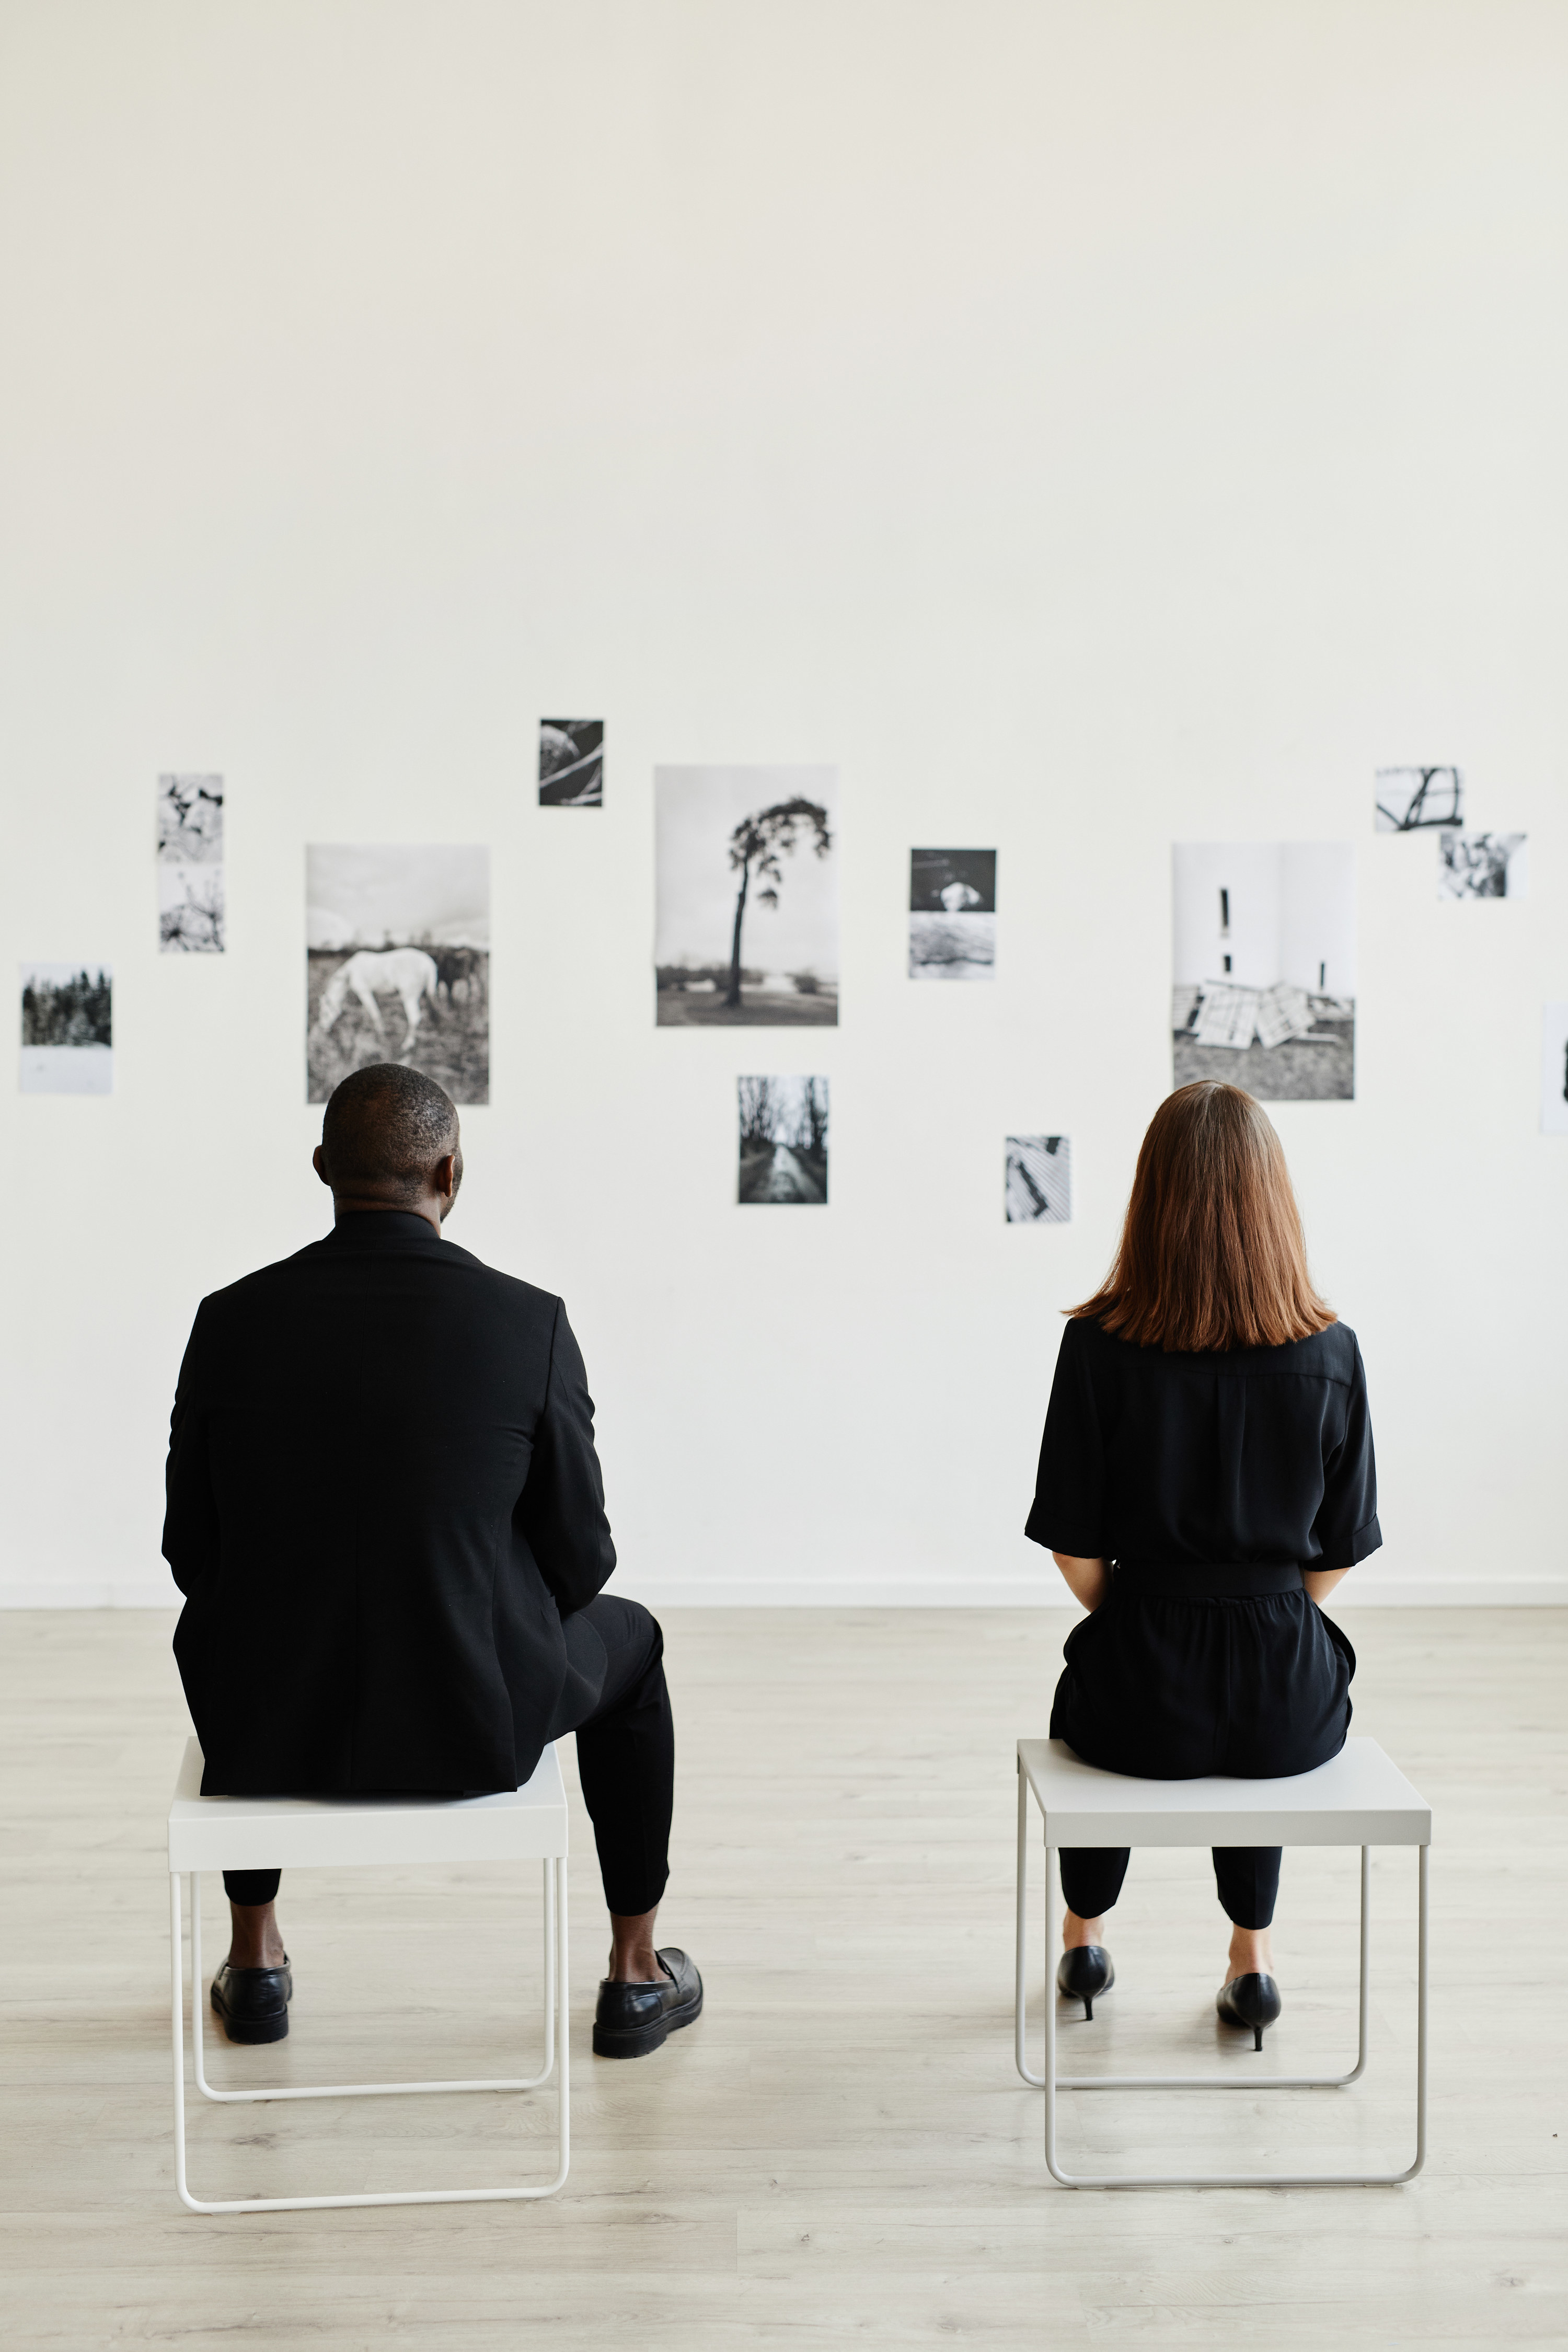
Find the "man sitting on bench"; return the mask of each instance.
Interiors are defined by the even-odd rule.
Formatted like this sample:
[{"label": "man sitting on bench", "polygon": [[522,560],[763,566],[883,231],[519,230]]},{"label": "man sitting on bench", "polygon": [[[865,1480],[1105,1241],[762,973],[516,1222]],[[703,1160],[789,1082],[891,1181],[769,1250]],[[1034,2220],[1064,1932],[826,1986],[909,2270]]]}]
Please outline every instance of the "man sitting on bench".
[{"label": "man sitting on bench", "polygon": [[[172,1421],[163,1550],[185,1600],[174,1646],[205,1762],[204,1794],[486,1793],[525,1784],[547,1743],[574,1731],[613,1930],[609,1972],[599,1991],[593,2047],[602,2056],[640,2056],[700,2013],[702,1981],[684,1952],[653,1946],[655,1915],[666,1885],[673,1789],[673,1730],[658,1624],[642,1605],[602,1592],[615,1565],[583,1360],[560,1299],[488,1267],[442,1237],[463,1171],[458,1112],[444,1090],[417,1071],[385,1063],[354,1072],[331,1095],[313,1165],[334,1196],[335,1227],[326,1237],[202,1301],[182,1365]],[[225,1872],[233,1939],[210,1996],[231,2041],[270,2042],[287,2035],[292,1975],[275,1917],[277,1871]]]}]

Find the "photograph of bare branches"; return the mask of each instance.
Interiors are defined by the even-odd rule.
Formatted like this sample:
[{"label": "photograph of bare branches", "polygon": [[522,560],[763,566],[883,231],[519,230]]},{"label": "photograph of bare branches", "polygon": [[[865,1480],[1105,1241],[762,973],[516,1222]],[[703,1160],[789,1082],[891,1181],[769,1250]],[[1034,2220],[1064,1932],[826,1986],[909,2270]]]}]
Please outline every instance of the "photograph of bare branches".
[{"label": "photograph of bare branches", "polygon": [[1375,773],[1374,830],[1381,832],[1406,832],[1445,825],[1458,825],[1462,820],[1462,781],[1459,770],[1452,766],[1381,768]]},{"label": "photograph of bare branches", "polygon": [[828,767],[667,767],[656,770],[656,1025],[837,1025],[837,772]]},{"label": "photograph of bare branches", "polygon": [[23,1093],[109,1095],[112,1090],[112,973],[109,965],[79,966],[65,962],[32,962],[20,965],[21,1048],[19,1090]]},{"label": "photograph of bare branches", "polygon": [[1005,1140],[1005,1215],[1008,1223],[1066,1223],[1071,1221],[1070,1141],[1066,1136],[1008,1136]]},{"label": "photograph of bare branches", "polygon": [[996,854],[994,850],[913,850],[910,855],[909,948],[909,975],[913,980],[988,981],[994,977]]},{"label": "photograph of bare branches", "polygon": [[433,1077],[459,1105],[489,1101],[489,852],[482,845],[313,845],[307,849],[308,1101],[323,1103],[344,1076],[373,1062],[400,1061]]},{"label": "photograph of bare branches", "polygon": [[1521,834],[1443,832],[1439,835],[1437,893],[1440,900],[1521,898],[1525,888],[1527,836]]},{"label": "photograph of bare branches", "polygon": [[738,1198],[741,1204],[826,1204],[827,1196],[828,1082],[825,1076],[741,1076],[738,1081],[740,1134]]},{"label": "photograph of bare branches", "polygon": [[224,779],[213,774],[162,774],[157,781],[157,861],[161,951],[168,953],[222,953],[225,950],[225,903],[223,856]]},{"label": "photograph of bare branches", "polygon": [[604,721],[594,719],[542,719],[540,725],[538,779],[539,805],[576,808],[599,807],[603,805]]},{"label": "photograph of bare branches", "polygon": [[1354,1088],[1355,951],[1353,853],[1349,844],[1176,845],[1173,850],[1173,1068],[1176,1086],[1208,1076],[1240,1085],[1260,1100],[1352,1098]]}]

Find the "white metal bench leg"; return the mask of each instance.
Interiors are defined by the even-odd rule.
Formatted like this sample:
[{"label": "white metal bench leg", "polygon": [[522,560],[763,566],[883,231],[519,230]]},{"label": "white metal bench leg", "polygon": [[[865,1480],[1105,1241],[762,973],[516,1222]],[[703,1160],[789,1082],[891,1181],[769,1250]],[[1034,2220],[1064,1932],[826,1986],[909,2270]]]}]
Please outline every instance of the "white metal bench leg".
[{"label": "white metal bench leg", "polygon": [[566,1862],[562,1858],[544,1861],[544,2064],[542,2073],[529,2078],[268,2088],[225,2092],[214,2090],[205,2080],[204,2064],[200,1920],[200,1873],[192,1873],[193,2042],[196,2079],[204,2096],[216,2102],[258,2103],[289,2098],[363,2096],[439,2092],[524,2091],[540,2087],[558,2067],[558,2169],[552,2181],[538,2186],[450,2190],[435,2189],[296,2198],[203,2200],[192,2196],[187,2184],[184,2121],[184,1983],[180,1874],[171,1872],[172,2001],[176,2187],[183,2204],[195,2212],[240,2212],[440,2202],[531,2200],[552,2196],[563,2186],[569,2168],[569,1999]]}]

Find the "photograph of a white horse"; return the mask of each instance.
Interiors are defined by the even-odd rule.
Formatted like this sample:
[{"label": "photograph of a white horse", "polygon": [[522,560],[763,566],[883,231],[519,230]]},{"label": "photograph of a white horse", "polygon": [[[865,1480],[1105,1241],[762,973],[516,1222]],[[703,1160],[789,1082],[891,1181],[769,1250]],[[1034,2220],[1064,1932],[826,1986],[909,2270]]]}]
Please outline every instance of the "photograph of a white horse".
[{"label": "photograph of a white horse", "polygon": [[480,845],[330,845],[307,848],[308,1101],[323,1103],[348,1072],[378,1061],[404,1062],[435,1078],[459,1105],[489,1101],[489,852]]}]

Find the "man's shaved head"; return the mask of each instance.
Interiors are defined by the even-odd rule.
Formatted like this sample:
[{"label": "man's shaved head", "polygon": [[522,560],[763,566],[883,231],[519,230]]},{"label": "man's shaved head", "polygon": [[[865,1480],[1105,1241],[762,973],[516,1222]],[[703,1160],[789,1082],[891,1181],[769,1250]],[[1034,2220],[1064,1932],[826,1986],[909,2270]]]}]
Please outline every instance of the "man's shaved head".
[{"label": "man's shaved head", "polygon": [[430,1191],[434,1171],[446,1157],[458,1152],[458,1118],[456,1107],[442,1087],[426,1075],[399,1064],[381,1063],[354,1071],[337,1087],[325,1108],[319,1171],[337,1196],[364,1192],[388,1202],[422,1201]]}]

